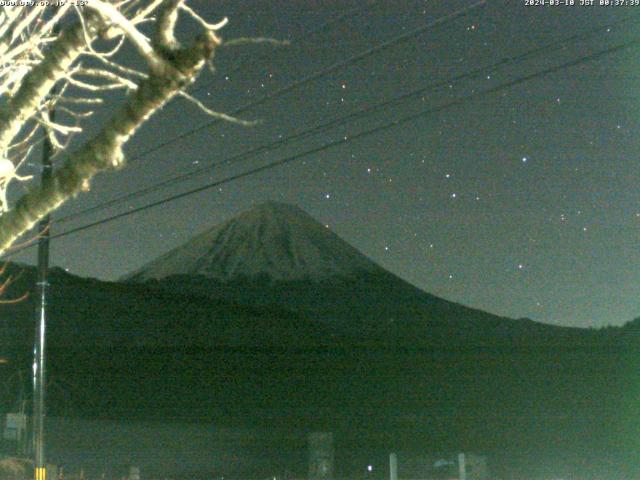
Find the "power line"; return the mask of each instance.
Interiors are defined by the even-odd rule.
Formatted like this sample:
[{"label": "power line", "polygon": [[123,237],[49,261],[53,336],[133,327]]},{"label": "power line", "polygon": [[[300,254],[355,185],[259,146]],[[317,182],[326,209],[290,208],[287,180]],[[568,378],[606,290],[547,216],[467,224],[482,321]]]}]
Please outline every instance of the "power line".
[{"label": "power line", "polygon": [[[433,27],[447,24],[466,14],[470,11],[486,4],[487,0],[482,0],[438,18],[422,26],[388,40],[332,65],[286,85],[279,89],[239,108],[231,112],[230,115],[236,115],[246,110],[287,93],[343,67],[361,60],[409,39]],[[205,129],[221,122],[218,118],[154,146],[131,157],[129,161],[132,162]],[[87,211],[83,211],[76,214],[72,214],[58,221],[67,221],[72,217],[83,215]]]},{"label": "power line", "polygon": [[260,153],[273,150],[289,143],[335,127],[376,112],[380,110],[432,90],[482,75],[489,71],[494,71],[499,68],[521,62],[542,53],[547,53],[564,48],[568,43],[591,37],[614,26],[640,18],[640,15],[632,15],[613,23],[591,29],[535,48],[519,54],[506,57],[490,65],[480,67],[470,71],[445,80],[439,81],[373,105],[365,107],[344,116],[332,120],[303,131],[295,133],[277,141],[242,152],[231,157],[157,183],[148,187],[122,195],[103,203],[60,218],[54,223],[64,223],[89,213],[99,211],[126,201],[138,198],[158,190],[184,181],[197,176],[216,167],[226,165],[244,160]]},{"label": "power line", "polygon": [[[640,38],[593,53],[547,69],[518,78],[486,90],[468,95],[446,103],[440,106],[425,110],[340,139],[308,150],[232,176],[147,204],[140,207],[92,222],[67,231],[52,235],[51,239],[59,238],[104,224],[167,203],[228,183],[290,163],[311,155],[390,129],[428,115],[441,112],[445,110],[493,93],[572,67],[595,60],[607,55],[631,48],[640,44]],[[17,253],[30,247],[31,245],[13,251],[12,253]]]},{"label": "power line", "polygon": [[[467,14],[471,11],[485,5],[488,0],[480,0],[470,5],[438,18],[422,26],[390,39],[345,59],[288,84],[283,87],[265,95],[230,112],[229,115],[235,116],[275,98],[279,97],[311,82],[349,65],[355,63],[408,40],[428,30],[437,26],[445,25]],[[181,140],[221,122],[221,119],[215,119],[200,126],[187,131],[141,152],[130,158],[131,162],[142,158],[171,144]]]}]

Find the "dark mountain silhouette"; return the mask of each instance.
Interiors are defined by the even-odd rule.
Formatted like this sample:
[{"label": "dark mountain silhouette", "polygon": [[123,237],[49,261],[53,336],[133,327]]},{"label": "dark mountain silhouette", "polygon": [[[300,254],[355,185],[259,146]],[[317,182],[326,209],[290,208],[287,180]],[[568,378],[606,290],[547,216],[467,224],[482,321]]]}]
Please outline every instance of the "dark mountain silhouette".
[{"label": "dark mountain silhouette", "polygon": [[[401,344],[406,347],[426,345],[455,345],[460,341],[478,346],[499,342],[508,344],[519,339],[560,342],[568,335],[573,337],[576,330],[541,324],[527,319],[516,320],[500,317],[451,302],[424,292],[376,264],[298,207],[269,201],[208,230],[123,278],[124,282],[140,284],[167,291],[195,294],[256,307],[273,306],[290,310],[306,318],[320,319],[351,342],[369,344]],[[583,331],[585,339],[591,332]]]},{"label": "dark mountain silhouette", "polygon": [[[117,283],[81,278],[53,268],[51,272],[51,306],[48,333],[51,414],[124,419],[187,419],[242,426],[271,425],[333,430],[350,449],[365,448],[383,452],[400,447],[424,451],[485,451],[497,458],[560,458],[574,469],[596,472],[602,456],[618,459],[626,472],[640,471],[634,449],[628,448],[640,430],[638,403],[640,360],[636,320],[626,327],[597,330],[562,328],[523,319],[504,318],[447,301],[424,292],[384,270],[296,207],[273,203],[262,205],[202,234]],[[0,378],[10,379],[19,369],[27,392],[34,327],[34,300],[0,307],[0,358]],[[10,298],[31,289],[35,276],[34,268],[10,264],[7,273],[18,277],[6,295]],[[15,395],[4,395],[0,409],[14,409]],[[7,380],[5,392],[18,390]]]}]

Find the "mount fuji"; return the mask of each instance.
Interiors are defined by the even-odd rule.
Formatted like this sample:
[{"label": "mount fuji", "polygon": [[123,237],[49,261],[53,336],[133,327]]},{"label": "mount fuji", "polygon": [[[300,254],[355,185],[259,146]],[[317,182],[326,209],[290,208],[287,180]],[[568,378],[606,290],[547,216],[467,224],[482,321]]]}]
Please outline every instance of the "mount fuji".
[{"label": "mount fuji", "polygon": [[[637,392],[628,384],[640,367],[637,342],[638,322],[623,328],[596,330],[558,327],[523,319],[505,318],[451,302],[422,291],[378,265],[297,207],[267,202],[206,231],[116,283],[81,278],[56,268],[51,270],[48,333],[49,374],[52,382],[62,382],[70,388],[51,389],[48,399],[49,411],[61,415],[72,397],[76,414],[120,418],[193,418],[240,425],[308,425],[349,435],[356,431],[395,436],[420,449],[457,448],[461,439],[476,447],[501,452],[543,449],[561,441],[581,462],[586,448],[605,449],[607,438],[618,439],[621,431],[637,432]],[[32,362],[33,316],[37,295],[32,295],[27,301],[2,306],[0,319],[0,378],[9,378],[9,369]],[[16,279],[5,295],[15,299],[31,289],[36,279],[35,268],[11,263],[5,272]],[[9,397],[0,399],[0,410],[8,407]],[[617,421],[611,412],[629,411]],[[354,435],[353,446],[362,443]]]},{"label": "mount fuji", "polygon": [[125,277],[123,281],[190,295],[195,294],[254,307],[274,306],[292,311],[301,316],[331,324],[354,339],[377,339],[414,342],[419,339],[440,344],[458,340],[484,343],[515,336],[530,339],[532,334],[547,337],[552,330],[554,338],[563,337],[557,334],[565,329],[535,322],[527,319],[517,320],[501,317],[442,299],[421,290],[381,267],[298,207],[283,203],[269,202],[260,205],[204,232]]},{"label": "mount fuji", "polygon": [[272,282],[309,280],[315,282],[338,278],[355,278],[364,274],[383,274],[384,270],[299,208],[288,204],[269,202],[260,205],[204,232],[186,243],[162,256],[125,278],[137,282],[152,279],[160,280],[175,275],[198,275],[224,282],[252,279]]}]

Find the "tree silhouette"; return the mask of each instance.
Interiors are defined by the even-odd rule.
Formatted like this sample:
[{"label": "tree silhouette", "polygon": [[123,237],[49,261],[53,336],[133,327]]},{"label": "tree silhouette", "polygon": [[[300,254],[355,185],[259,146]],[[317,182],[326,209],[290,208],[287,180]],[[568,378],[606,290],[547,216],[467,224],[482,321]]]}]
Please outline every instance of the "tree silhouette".
[{"label": "tree silhouette", "polygon": [[[81,8],[68,2],[59,6],[4,7],[0,14],[0,95],[3,99],[0,109],[0,254],[5,254],[19,238],[35,226],[38,221],[69,199],[90,188],[90,182],[97,173],[122,167],[125,161],[123,147],[146,121],[173,97],[182,96],[209,114],[235,120],[208,108],[186,92],[206,64],[212,61],[214,53],[223,43],[218,33],[227,20],[209,24],[183,0],[89,0]],[[33,185],[12,205],[8,204],[6,190],[12,182],[29,182],[32,178],[18,173],[36,145],[47,136],[55,150],[56,164],[50,179],[41,185]],[[71,139],[82,133],[84,121],[104,104],[104,94],[114,91],[124,93],[120,108],[102,123],[97,133],[74,148],[69,147]],[[184,17],[194,21],[200,32],[190,44],[182,45],[174,35],[177,23]],[[136,69],[126,66],[118,60],[121,49],[127,43],[133,46],[144,68]],[[146,32],[150,23],[153,28],[149,37],[140,28],[144,23]],[[55,107],[55,118],[50,114]]]}]

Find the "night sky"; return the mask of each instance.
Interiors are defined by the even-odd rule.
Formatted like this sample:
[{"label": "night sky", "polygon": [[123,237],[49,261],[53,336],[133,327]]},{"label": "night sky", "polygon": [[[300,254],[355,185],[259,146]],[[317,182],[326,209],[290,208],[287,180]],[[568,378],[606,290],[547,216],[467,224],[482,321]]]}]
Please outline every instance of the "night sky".
[{"label": "night sky", "polygon": [[[415,90],[438,85],[400,103],[269,152],[212,169],[189,180],[53,226],[55,234],[347,137],[347,142],[278,167],[59,239],[52,242],[52,263],[79,275],[113,280],[187,240],[199,232],[263,201],[276,200],[297,204],[379,264],[429,293],[501,315],[580,327],[619,325],[640,315],[640,161],[639,47],[624,48],[485,95],[480,92],[639,38],[640,6],[561,6],[528,6],[523,2],[487,0],[486,4],[416,35],[244,111],[239,117],[262,122],[254,127],[218,123],[172,142],[175,137],[212,121],[183,100],[176,100],[149,122],[128,145],[129,166],[123,171],[99,176],[92,189],[54,214],[57,219],[292,134]],[[292,40],[292,46],[248,45],[218,50],[215,75],[206,71],[193,88],[201,100],[218,111],[232,112],[305,77],[475,3],[471,1],[203,0],[189,3],[211,21],[230,17],[222,37],[263,36]],[[521,61],[509,62],[470,78],[464,74],[545,45],[550,46]],[[423,117],[353,140],[352,135],[428,109]],[[473,98],[446,108],[437,108],[470,94]],[[611,25],[577,40],[573,35]],[[164,141],[167,145],[142,157],[145,151]],[[33,262],[32,253],[16,259]]]}]

